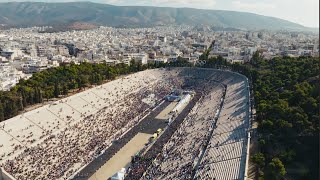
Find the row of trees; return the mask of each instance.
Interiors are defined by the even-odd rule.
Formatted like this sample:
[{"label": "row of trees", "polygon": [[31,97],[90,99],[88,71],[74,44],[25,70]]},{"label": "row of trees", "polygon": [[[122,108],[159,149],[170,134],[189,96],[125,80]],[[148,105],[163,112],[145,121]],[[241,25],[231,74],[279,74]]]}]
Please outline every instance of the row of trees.
[{"label": "row of trees", "polygon": [[134,61],[131,61],[131,66],[124,64],[118,64],[114,66],[110,66],[106,64],[97,64],[83,63],[79,65],[71,64],[49,69],[36,73],[28,80],[20,80],[18,84],[9,91],[0,91],[0,121],[8,119],[16,115],[21,111],[30,106],[64,96],[76,91],[84,90],[84,89],[93,85],[99,85],[108,80],[113,80],[118,76],[140,71],[149,68],[165,67],[165,64],[153,64],[143,65]]}]

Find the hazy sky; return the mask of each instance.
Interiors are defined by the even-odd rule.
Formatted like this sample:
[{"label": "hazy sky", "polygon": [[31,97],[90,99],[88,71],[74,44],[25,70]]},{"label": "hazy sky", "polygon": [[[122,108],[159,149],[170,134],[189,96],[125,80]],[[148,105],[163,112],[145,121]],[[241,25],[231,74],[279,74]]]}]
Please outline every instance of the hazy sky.
[{"label": "hazy sky", "polygon": [[[116,5],[132,5],[155,6],[182,7],[186,7],[206,9],[229,10],[250,12],[268,16],[272,16],[284,19],[301,24],[305,26],[312,27],[319,27],[319,0],[89,0],[95,2],[111,4]],[[54,2],[79,1],[85,1],[83,0],[33,0],[36,1]],[[7,2],[10,0],[0,0],[0,2]],[[32,0],[19,0],[22,1],[34,1]]]}]

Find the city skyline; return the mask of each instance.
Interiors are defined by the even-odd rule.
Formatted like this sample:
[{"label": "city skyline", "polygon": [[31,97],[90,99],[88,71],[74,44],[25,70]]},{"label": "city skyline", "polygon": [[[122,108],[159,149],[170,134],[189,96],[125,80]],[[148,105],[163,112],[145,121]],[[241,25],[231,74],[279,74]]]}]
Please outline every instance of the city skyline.
[{"label": "city skyline", "polygon": [[[279,1],[273,0],[263,0],[258,2],[251,0],[229,0],[225,1],[219,0],[156,0],[140,0],[136,1],[130,0],[90,0],[90,2],[101,3],[123,6],[149,6],[172,7],[179,7],[193,8],[204,9],[221,10],[225,10],[247,12],[268,16],[271,16],[291,21],[302,25],[308,27],[319,27],[319,1],[315,0],[305,0],[308,2],[301,3],[301,1],[295,0],[283,0]],[[80,2],[84,0],[37,0],[33,2]],[[0,2],[13,2],[6,0],[0,0]],[[18,0],[17,2],[28,1],[26,0]],[[285,11],[282,10],[285,6]]]}]

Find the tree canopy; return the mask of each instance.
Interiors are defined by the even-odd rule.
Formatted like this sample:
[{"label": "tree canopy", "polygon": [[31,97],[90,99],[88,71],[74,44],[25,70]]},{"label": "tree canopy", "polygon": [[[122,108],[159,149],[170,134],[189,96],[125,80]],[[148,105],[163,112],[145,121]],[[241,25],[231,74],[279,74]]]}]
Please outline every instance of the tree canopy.
[{"label": "tree canopy", "polygon": [[258,125],[260,153],[253,156],[253,159],[264,172],[261,178],[268,179],[282,179],[285,177],[291,177],[288,179],[318,179],[319,175],[319,122],[320,118],[319,114],[320,90],[320,60],[317,58],[306,57],[296,58],[275,58],[271,60],[264,60],[257,52],[250,64],[242,65],[234,65],[232,66],[252,79],[253,89],[254,93]]}]

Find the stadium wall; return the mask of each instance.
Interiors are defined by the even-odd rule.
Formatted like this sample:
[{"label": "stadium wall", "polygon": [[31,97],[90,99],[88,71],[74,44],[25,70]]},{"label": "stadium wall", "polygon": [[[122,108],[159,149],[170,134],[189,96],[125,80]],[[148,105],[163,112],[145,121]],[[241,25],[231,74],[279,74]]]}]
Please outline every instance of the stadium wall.
[{"label": "stadium wall", "polygon": [[244,180],[247,180],[248,178],[248,170],[249,162],[250,148],[250,137],[251,139],[250,134],[250,132],[248,132],[247,147],[246,158],[246,162],[244,176]]}]

